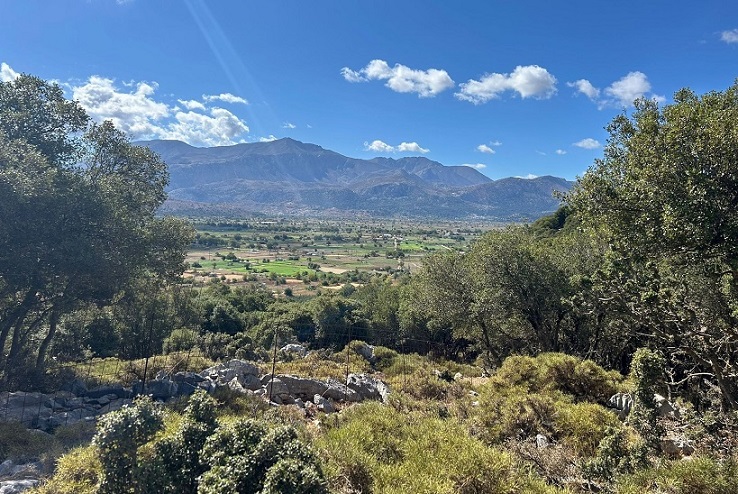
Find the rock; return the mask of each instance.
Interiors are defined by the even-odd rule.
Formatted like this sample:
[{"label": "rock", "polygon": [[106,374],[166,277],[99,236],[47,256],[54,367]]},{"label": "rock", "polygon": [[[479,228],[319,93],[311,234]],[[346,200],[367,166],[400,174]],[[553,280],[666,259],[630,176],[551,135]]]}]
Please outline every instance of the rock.
[{"label": "rock", "polygon": [[98,398],[109,395],[114,395],[118,398],[130,398],[132,394],[131,391],[126,390],[122,385],[107,385],[103,386],[100,386],[87,391],[84,396],[88,398]]},{"label": "rock", "polygon": [[328,388],[328,384],[322,381],[316,379],[302,378],[291,375],[280,375],[276,377],[287,386],[290,395],[294,397],[299,397],[305,399],[309,399],[316,394],[322,395]]},{"label": "rock", "polygon": [[660,448],[663,453],[673,458],[677,458],[685,456],[689,456],[694,453],[695,449],[692,445],[691,442],[681,437],[668,437],[660,440]]},{"label": "rock", "polygon": [[454,381],[459,381],[463,379],[463,374],[459,372],[457,372],[453,377]]},{"label": "rock", "polygon": [[381,381],[365,374],[349,374],[347,383],[349,388],[357,392],[361,400],[368,399],[380,399],[385,402],[389,396],[389,388]]},{"label": "rock", "polygon": [[353,389],[352,389],[345,384],[334,380],[329,380],[326,384],[328,385],[327,390],[321,395],[327,398],[333,399],[335,401],[359,402],[363,398]]},{"label": "rock", "polygon": [[70,392],[77,396],[81,396],[87,394],[87,387],[83,381],[79,379],[75,379],[65,383],[61,386],[60,390]]},{"label": "rock", "polygon": [[280,349],[280,352],[292,354],[292,353],[297,354],[301,357],[305,357],[307,353],[307,349],[302,345],[294,343],[286,345]]},{"label": "rock", "polygon": [[15,465],[13,461],[9,459],[1,463],[0,464],[0,477],[6,477],[12,475],[12,472]]},{"label": "rock", "polygon": [[361,356],[371,364],[373,364],[376,360],[374,353],[374,346],[368,344],[364,342],[358,342],[355,346],[354,350]]},{"label": "rock", "polygon": [[233,359],[226,363],[222,363],[204,370],[200,374],[201,377],[208,378],[221,384],[225,384],[232,380],[235,377],[241,377],[245,375],[251,375],[258,376],[260,373],[260,369],[255,365],[245,361],[236,359]]},{"label": "rock", "polygon": [[535,437],[536,445],[538,449],[544,449],[548,447],[549,446],[549,442],[548,438],[544,435],[538,433]]},{"label": "rock", "polygon": [[663,396],[658,394],[654,394],[654,400],[659,417],[666,417],[679,418],[679,413],[676,407]]},{"label": "rock", "polygon": [[618,393],[609,398],[609,403],[612,407],[618,411],[617,414],[620,419],[623,420],[627,417],[631,410],[633,405],[633,400],[631,395],[627,393]]},{"label": "rock", "polygon": [[302,409],[306,408],[305,407],[305,403],[304,402],[301,398],[297,398],[294,400],[294,404],[298,407]]},{"label": "rock", "polygon": [[180,383],[184,382],[189,384],[196,385],[206,380],[207,379],[201,376],[201,375],[194,372],[178,372],[170,379],[175,382]]},{"label": "rock", "polygon": [[36,486],[40,482],[36,479],[24,479],[20,480],[14,480],[0,481],[0,494],[18,494]]},{"label": "rock", "polygon": [[262,384],[260,380],[257,376],[250,374],[246,374],[237,379],[243,388],[253,391],[262,387]]},{"label": "rock", "polygon": [[289,389],[285,383],[278,377],[276,377],[272,380],[271,378],[265,386],[267,396],[272,396],[272,398],[283,395],[287,396],[290,394]]},{"label": "rock", "polygon": [[335,412],[335,408],[331,402],[327,399],[320,395],[316,394],[313,398],[313,403],[317,404],[317,409],[326,413],[331,413]]}]

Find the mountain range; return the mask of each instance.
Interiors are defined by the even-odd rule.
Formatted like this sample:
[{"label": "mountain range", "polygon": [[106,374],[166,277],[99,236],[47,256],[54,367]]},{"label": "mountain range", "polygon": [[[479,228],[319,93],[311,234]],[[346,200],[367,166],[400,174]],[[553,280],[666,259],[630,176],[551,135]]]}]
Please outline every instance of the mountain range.
[{"label": "mountain range", "polygon": [[468,166],[447,166],[423,157],[355,159],[315,145],[284,138],[273,141],[204,148],[194,147],[179,141],[156,140],[138,142],[159,154],[169,166],[170,181],[165,211],[176,214],[207,215],[281,214],[332,217],[365,216],[452,219],[484,219],[500,221],[525,221],[534,219],[555,210],[560,204],[553,191],[567,192],[573,183],[564,179],[546,176],[531,179],[513,178],[493,180]]}]

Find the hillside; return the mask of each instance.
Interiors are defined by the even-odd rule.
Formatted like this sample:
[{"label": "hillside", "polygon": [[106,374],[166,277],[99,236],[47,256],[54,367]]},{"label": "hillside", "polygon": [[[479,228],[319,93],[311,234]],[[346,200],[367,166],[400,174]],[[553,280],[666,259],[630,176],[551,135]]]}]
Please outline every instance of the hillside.
[{"label": "hillside", "polygon": [[201,212],[238,215],[246,213],[348,216],[361,215],[456,219],[481,218],[505,221],[530,220],[557,209],[559,201],[553,195],[553,191],[567,191],[571,185],[567,180],[551,177],[492,180],[470,167],[444,165],[423,157],[358,159],[347,157],[319,146],[285,138],[274,141],[207,148],[197,148],[178,141],[149,141],[139,142],[160,154],[168,164],[170,172],[169,198],[164,208],[169,213],[194,214]]}]

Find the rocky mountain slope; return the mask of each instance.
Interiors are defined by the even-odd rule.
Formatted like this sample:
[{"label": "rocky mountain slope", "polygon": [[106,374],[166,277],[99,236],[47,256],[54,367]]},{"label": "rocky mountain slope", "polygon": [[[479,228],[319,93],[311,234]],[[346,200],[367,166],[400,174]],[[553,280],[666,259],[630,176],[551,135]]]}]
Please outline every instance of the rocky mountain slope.
[{"label": "rocky mountain slope", "polygon": [[494,181],[470,167],[446,166],[423,157],[358,159],[347,157],[319,146],[287,138],[274,141],[207,148],[197,148],[178,141],[147,141],[139,143],[159,153],[169,166],[170,172],[169,200],[165,206],[167,212],[185,214],[281,214],[327,216],[369,216],[459,219],[481,218],[504,221],[531,220],[556,209],[559,202],[553,195],[554,191],[567,191],[572,183],[562,179],[548,176],[531,179],[508,178]]}]

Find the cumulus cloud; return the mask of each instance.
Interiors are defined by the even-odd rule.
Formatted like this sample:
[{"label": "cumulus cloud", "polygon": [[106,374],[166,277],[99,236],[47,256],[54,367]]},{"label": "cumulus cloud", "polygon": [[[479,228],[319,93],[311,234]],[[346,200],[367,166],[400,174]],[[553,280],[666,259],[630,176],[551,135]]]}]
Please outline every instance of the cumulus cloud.
[{"label": "cumulus cloud", "polygon": [[247,100],[241,97],[234,95],[230,93],[222,93],[218,95],[203,95],[202,97],[204,101],[208,102],[217,101],[221,101],[226,103],[239,104],[248,104]]},{"label": "cumulus cloud", "polygon": [[721,34],[721,40],[726,43],[731,44],[738,43],[738,29],[732,29],[734,30],[723,31]]},{"label": "cumulus cloud", "polygon": [[268,137],[260,137],[259,140],[261,142],[271,142],[277,140],[278,138],[273,135],[269,135]]},{"label": "cumulus cloud", "polygon": [[502,93],[509,91],[516,92],[523,98],[548,99],[556,93],[556,78],[544,68],[536,65],[517,66],[513,72],[509,74],[496,73],[486,74],[479,80],[470,80],[460,85],[461,90],[454,95],[459,99],[477,104],[485,103],[492,99],[499,98]]},{"label": "cumulus cloud", "polygon": [[394,152],[396,148],[380,140],[375,140],[370,143],[366,142],[365,141],[364,146],[366,151],[370,151],[383,153]]},{"label": "cumulus cloud", "polygon": [[370,143],[365,141],[364,145],[365,151],[370,151],[380,153],[410,152],[427,154],[430,150],[422,147],[416,142],[403,142],[396,146],[390,145],[380,140],[375,140]]},{"label": "cumulus cloud", "polygon": [[585,79],[581,79],[574,82],[567,83],[567,86],[572,87],[576,87],[577,91],[585,95],[592,100],[596,100],[600,94],[600,90],[592,85],[591,82]]},{"label": "cumulus cloud", "polygon": [[202,111],[206,110],[206,108],[204,104],[195,100],[183,100],[179,99],[178,102],[183,105],[186,109],[191,110],[202,110]]},{"label": "cumulus cloud", "polygon": [[10,67],[7,63],[4,62],[0,64],[0,82],[8,82],[14,80],[20,75]]},{"label": "cumulus cloud", "polygon": [[417,152],[425,154],[429,152],[430,150],[426,148],[422,148],[418,143],[414,142],[401,142],[396,148],[398,152]]},{"label": "cumulus cloud", "polygon": [[489,146],[485,144],[479,144],[476,149],[480,152],[490,154],[494,154],[496,151]]},{"label": "cumulus cloud", "polygon": [[289,122],[285,122],[282,127],[282,128],[291,129],[295,129],[297,126],[294,124]]},{"label": "cumulus cloud", "polygon": [[560,149],[558,149],[554,152],[558,155],[566,155],[567,153],[567,151]]},{"label": "cumulus cloud", "polygon": [[601,143],[593,138],[585,138],[573,144],[575,146],[586,149],[596,149],[601,147]]},{"label": "cumulus cloud", "polygon": [[639,71],[635,71],[628,74],[605,89],[605,93],[622,106],[631,106],[636,99],[643,97],[651,90],[651,86],[646,75]]},{"label": "cumulus cloud", "polygon": [[487,167],[487,165],[480,163],[476,163],[478,164],[463,164],[460,166],[464,166],[476,169],[477,170],[481,170]]},{"label": "cumulus cloud", "polygon": [[524,176],[515,176],[515,178],[530,180],[538,178],[538,175],[530,174],[528,174]]},{"label": "cumulus cloud", "polygon": [[647,97],[659,102],[666,101],[663,96],[656,95],[651,92],[651,85],[646,75],[639,71],[633,71],[611,84],[603,90],[601,90],[593,85],[590,81],[583,79],[573,82],[567,83],[568,86],[576,88],[577,92],[584,94],[591,100],[597,104],[600,109],[607,107],[630,107],[636,99]]},{"label": "cumulus cloud", "polygon": [[385,85],[394,91],[402,93],[417,93],[419,97],[433,97],[441,92],[454,86],[454,82],[445,70],[434,69],[422,70],[413,69],[397,63],[392,67],[384,60],[375,59],[369,62],[364,68],[357,71],[347,67],[341,68],[341,73],[345,80],[356,83],[372,80],[386,80]]},{"label": "cumulus cloud", "polygon": [[116,85],[115,80],[99,76],[91,76],[85,83],[71,86],[73,98],[81,104],[92,118],[98,121],[110,120],[121,130],[127,133],[133,139],[176,139],[195,145],[213,146],[233,144],[242,140],[241,136],[249,132],[249,128],[244,121],[228,110],[217,107],[210,108],[199,102],[192,100],[177,100],[187,111],[158,100],[154,97],[159,84],[152,82],[135,82],[128,84],[122,89]]}]

